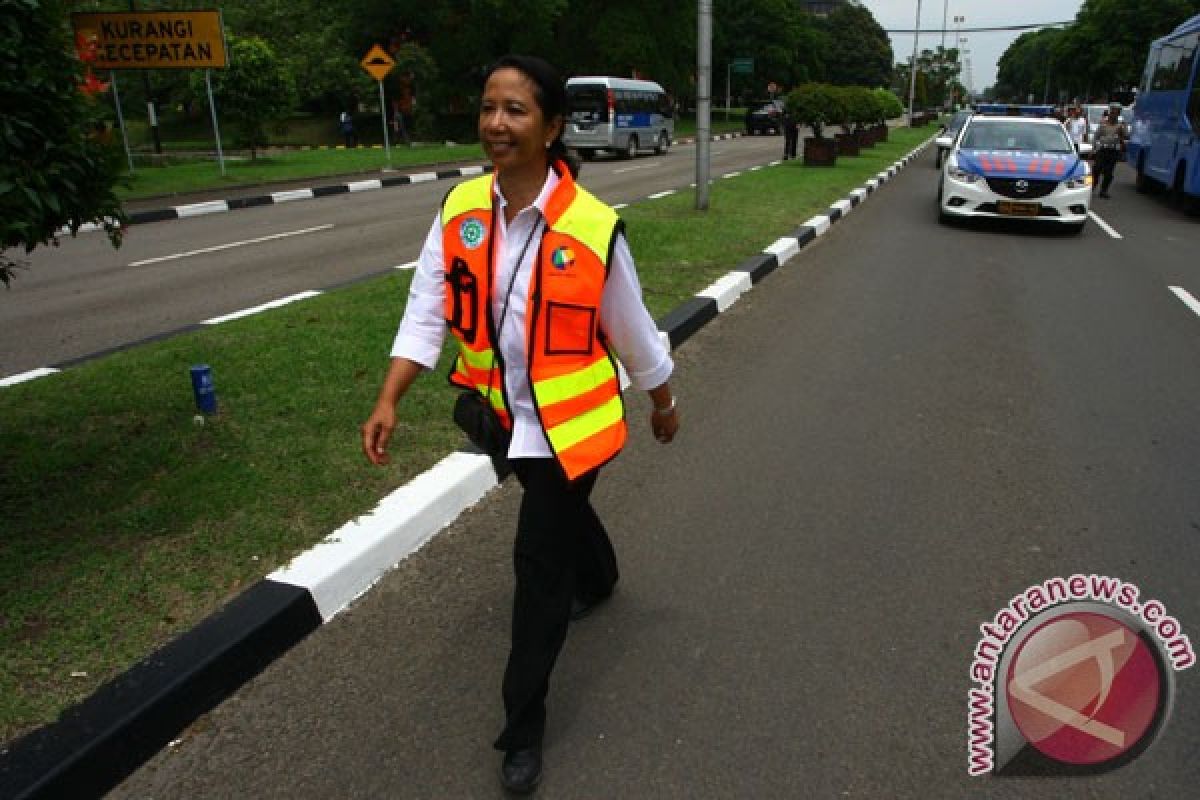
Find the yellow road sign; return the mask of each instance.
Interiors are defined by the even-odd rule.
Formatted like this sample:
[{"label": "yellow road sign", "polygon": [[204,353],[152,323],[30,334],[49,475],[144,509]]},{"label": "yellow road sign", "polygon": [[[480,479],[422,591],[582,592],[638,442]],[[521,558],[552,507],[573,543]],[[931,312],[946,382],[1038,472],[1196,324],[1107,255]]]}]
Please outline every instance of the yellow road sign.
[{"label": "yellow road sign", "polygon": [[88,52],[91,65],[97,69],[169,69],[222,68],[228,65],[220,11],[169,11],[161,12],[72,13],[71,20],[75,31],[77,47]]},{"label": "yellow road sign", "polygon": [[376,44],[371,49],[364,57],[360,63],[364,70],[376,80],[381,82],[395,66],[395,62],[383,48]]}]

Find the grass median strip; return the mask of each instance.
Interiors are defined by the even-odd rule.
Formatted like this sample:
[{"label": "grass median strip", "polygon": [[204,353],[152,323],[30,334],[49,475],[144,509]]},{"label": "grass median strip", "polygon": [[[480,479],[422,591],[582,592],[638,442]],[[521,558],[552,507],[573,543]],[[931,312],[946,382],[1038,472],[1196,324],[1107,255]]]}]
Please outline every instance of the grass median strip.
[{"label": "grass median strip", "polygon": [[[246,587],[347,521],[373,508],[380,498],[434,464],[463,441],[449,417],[454,393],[446,389],[447,354],[437,372],[420,379],[402,405],[391,467],[380,471],[367,465],[359,450],[357,428],[372,406],[412,273],[400,271],[272,311],[119,353],[36,381],[0,389],[0,590],[0,741],[41,724],[209,613]],[[741,262],[890,165],[928,135],[924,131],[897,130],[890,141],[830,169],[804,169],[794,162],[714,184],[708,213],[695,212],[692,191],[623,209],[648,306],[658,318]],[[201,362],[212,365],[221,413],[197,423],[187,368]]]}]

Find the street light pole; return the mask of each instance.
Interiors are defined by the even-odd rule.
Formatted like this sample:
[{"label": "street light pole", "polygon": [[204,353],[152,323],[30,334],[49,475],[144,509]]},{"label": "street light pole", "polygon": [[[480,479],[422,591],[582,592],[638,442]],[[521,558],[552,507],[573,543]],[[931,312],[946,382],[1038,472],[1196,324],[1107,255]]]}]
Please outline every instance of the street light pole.
[{"label": "street light pole", "polygon": [[949,0],[944,0],[943,19],[942,29],[941,46],[942,50],[945,51],[945,45],[947,21],[948,4]]},{"label": "street light pole", "polygon": [[707,210],[709,189],[709,166],[711,142],[711,51],[712,0],[698,0],[697,80],[696,185],[695,206],[697,210]]},{"label": "street light pole", "polygon": [[908,118],[909,126],[912,127],[913,123],[913,119],[917,63],[917,52],[920,30],[921,8],[921,0],[917,0],[916,15],[916,21],[914,33],[914,39],[910,72],[910,87],[908,109]]}]

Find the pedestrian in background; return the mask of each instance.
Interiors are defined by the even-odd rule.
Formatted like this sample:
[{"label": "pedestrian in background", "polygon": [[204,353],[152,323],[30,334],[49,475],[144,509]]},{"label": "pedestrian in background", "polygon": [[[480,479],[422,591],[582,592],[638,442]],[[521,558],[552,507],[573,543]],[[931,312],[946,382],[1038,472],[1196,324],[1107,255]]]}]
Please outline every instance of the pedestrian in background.
[{"label": "pedestrian in background", "polygon": [[1109,108],[1102,118],[1094,134],[1095,156],[1095,171],[1093,191],[1097,191],[1100,198],[1109,198],[1109,189],[1113,180],[1116,163],[1121,157],[1125,149],[1128,134],[1120,118],[1120,107]]},{"label": "pedestrian in background", "polygon": [[789,110],[785,101],[781,114],[784,139],[784,149],[783,160],[793,159],[797,158],[798,131],[798,122]]},{"label": "pedestrian in background", "polygon": [[1086,118],[1083,117],[1081,109],[1077,106],[1074,106],[1069,109],[1066,125],[1067,130],[1073,143],[1077,146],[1087,141],[1088,135],[1088,124]]},{"label": "pedestrian in background", "polygon": [[411,141],[406,126],[403,112],[398,104],[393,104],[393,111],[392,128],[397,141],[403,140],[406,146],[411,146]]},{"label": "pedestrian in background", "polygon": [[648,424],[659,443],[672,442],[679,424],[669,378],[674,365],[643,302],[632,257],[617,213],[575,183],[576,170],[561,138],[567,106],[564,80],[551,65],[535,57],[505,56],[487,74],[478,120],[479,137],[496,172],[457,185],[445,197],[421,252],[393,349],[391,364],[372,413],[362,427],[362,449],[372,464],[385,465],[398,403],[419,373],[436,366],[447,329],[458,339],[459,354],[449,380],[494,413],[511,437],[504,453],[523,490],[514,545],[515,580],[511,648],[503,680],[505,727],[493,745],[504,753],[501,781],[509,791],[530,792],[540,780],[549,678],[572,619],[579,619],[610,596],[618,577],[615,553],[589,497],[601,468],[621,451],[627,431],[614,356],[619,355],[634,387],[648,391],[653,405]]},{"label": "pedestrian in background", "polygon": [[344,111],[340,113],[339,122],[339,128],[343,138],[345,147],[350,148],[356,146],[357,142],[352,114],[348,111]]}]

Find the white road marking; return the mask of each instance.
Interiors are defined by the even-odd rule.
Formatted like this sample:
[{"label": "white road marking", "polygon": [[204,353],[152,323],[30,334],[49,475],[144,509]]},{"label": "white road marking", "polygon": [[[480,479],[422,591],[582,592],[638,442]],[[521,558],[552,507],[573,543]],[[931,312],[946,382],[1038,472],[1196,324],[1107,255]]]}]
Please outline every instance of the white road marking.
[{"label": "white road marking", "polygon": [[59,370],[53,368],[43,367],[7,377],[0,380],[0,387],[7,387],[42,377],[59,372]]},{"label": "white road marking", "polygon": [[671,189],[673,190],[668,190],[649,195],[647,199],[659,199],[675,194],[677,190]]},{"label": "white road marking", "polygon": [[1123,239],[1122,235],[1115,230],[1102,219],[1093,211],[1089,210],[1088,216],[1098,225],[1111,237],[1115,239]]},{"label": "white road marking", "polygon": [[246,245],[253,244],[326,230],[333,228],[333,223],[320,226],[275,234],[248,240],[239,241],[155,258],[132,262],[128,266],[135,267],[169,261],[196,255],[211,253]]},{"label": "white road marking", "polygon": [[1200,317],[1200,302],[1187,291],[1181,287],[1171,286],[1170,289],[1176,296],[1196,314]]},{"label": "white road marking", "polygon": [[722,178],[727,179],[739,176],[742,174],[740,171],[735,171],[727,173],[722,175]]},{"label": "white road marking", "polygon": [[617,210],[623,209],[628,207],[628,204],[624,203],[613,204],[612,209]]},{"label": "white road marking", "polygon": [[636,165],[613,170],[613,174],[620,174],[636,170],[644,169],[654,165],[650,164],[639,164],[641,165]]},{"label": "white road marking", "polygon": [[392,269],[400,270],[404,270],[415,269],[418,263],[417,261],[413,261],[397,265]]},{"label": "white road marking", "polygon": [[248,316],[268,310],[276,308],[301,300],[321,295],[319,291],[310,290],[282,298],[251,308],[245,309],[223,316],[206,320],[200,323],[206,325],[214,325]]}]

